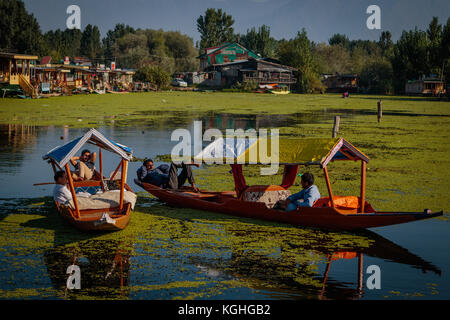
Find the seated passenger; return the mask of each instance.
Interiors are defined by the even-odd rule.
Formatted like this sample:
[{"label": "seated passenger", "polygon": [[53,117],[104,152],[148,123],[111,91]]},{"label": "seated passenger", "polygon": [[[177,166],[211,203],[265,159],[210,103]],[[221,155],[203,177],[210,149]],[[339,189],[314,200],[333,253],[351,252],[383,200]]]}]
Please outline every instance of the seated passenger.
[{"label": "seated passenger", "polygon": [[315,201],[320,198],[320,194],[316,185],[314,185],[314,178],[313,174],[309,173],[304,173],[301,177],[301,184],[303,189],[299,192],[288,197],[284,205],[286,212],[295,211],[299,207],[312,207]]},{"label": "seated passenger", "polygon": [[[191,185],[196,192],[198,192],[194,179],[192,172],[191,165],[199,166],[195,164],[187,164],[183,163],[179,164],[171,163],[170,168],[167,164],[163,164],[155,168],[153,160],[149,159],[149,160],[144,161],[143,165],[137,171],[137,177],[139,181],[151,184],[162,188],[175,189],[181,189],[187,180]],[[182,170],[178,176],[178,170],[180,167]]]},{"label": "seated passenger", "polygon": [[72,175],[73,179],[76,181],[90,180],[93,177],[95,169],[96,153],[91,153],[88,149],[82,150],[81,157],[72,157],[70,160],[71,164],[75,167],[75,171]]},{"label": "seated passenger", "polygon": [[66,185],[67,183],[67,179],[66,175],[64,171],[58,171],[54,176],[55,183],[56,183],[55,187],[53,191],[53,197],[56,202],[60,205],[65,203],[68,201],[72,200],[72,195],[70,191],[68,189]]}]

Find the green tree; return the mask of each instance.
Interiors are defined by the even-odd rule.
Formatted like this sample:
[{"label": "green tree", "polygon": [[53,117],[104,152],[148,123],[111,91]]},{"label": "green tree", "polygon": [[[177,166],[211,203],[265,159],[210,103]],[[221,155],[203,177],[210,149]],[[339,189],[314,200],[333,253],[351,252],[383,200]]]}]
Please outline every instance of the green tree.
[{"label": "green tree", "polygon": [[348,49],[350,48],[350,42],[349,38],[345,35],[341,34],[334,34],[329,40],[329,45],[340,45]]},{"label": "green tree", "polygon": [[392,58],[393,52],[393,46],[394,46],[391,33],[388,31],[383,31],[380,36],[380,38],[378,42],[378,44],[382,52],[382,53],[385,57]]},{"label": "green tree", "polygon": [[130,33],[135,33],[135,29],[128,25],[120,24],[116,24],[114,30],[110,30],[107,32],[106,37],[102,40],[103,46],[103,53],[106,65],[108,64],[116,59],[117,50],[116,45],[116,41],[121,38]]},{"label": "green tree", "polygon": [[297,36],[293,39],[287,41],[285,40],[281,41],[279,45],[278,56],[281,63],[291,66],[297,69],[296,75],[297,79],[296,89],[301,92],[306,93],[311,93],[317,91],[322,91],[323,87],[319,79],[318,69],[317,64],[312,55],[312,43],[308,38],[305,29],[302,29],[302,31],[297,33]]},{"label": "green tree", "polygon": [[139,29],[134,32],[125,33],[123,37],[115,39],[112,45],[114,52],[113,56],[117,58],[117,64],[124,68],[134,68],[138,69],[144,65],[158,65],[168,73],[171,74],[176,71],[193,71],[198,69],[197,51],[194,46],[192,38],[177,31],[170,31],[147,29],[145,30]]},{"label": "green tree", "polygon": [[46,49],[43,46],[42,35],[39,24],[33,15],[27,12],[22,1],[16,0],[0,0],[0,48],[5,51],[14,50],[21,53],[40,54],[43,49]]},{"label": "green tree", "polygon": [[351,58],[349,50],[340,45],[332,45],[330,46],[324,43],[317,44],[313,48],[313,55],[317,61],[318,67],[318,72],[321,73],[331,74],[338,73],[350,73],[352,68],[351,62]]},{"label": "green tree", "polygon": [[80,51],[82,35],[81,31],[77,29],[66,29],[64,32],[59,29],[53,31],[49,31],[44,34],[43,39],[44,46],[45,50],[42,50],[42,55],[51,55],[53,63],[61,61],[65,56],[73,57],[80,55]]},{"label": "green tree", "polygon": [[101,50],[100,36],[100,32],[97,26],[93,26],[88,24],[85,28],[82,34],[80,51],[81,55],[93,60],[100,57],[102,53]]},{"label": "green tree", "polygon": [[270,27],[263,25],[257,29],[254,27],[247,31],[245,35],[239,37],[239,41],[242,45],[248,49],[253,51],[259,54],[263,57],[274,57],[277,46],[277,42],[274,38],[270,36]]},{"label": "green tree", "polygon": [[167,49],[168,55],[173,58],[175,66],[174,67],[175,71],[193,71],[198,70],[199,64],[197,57],[197,51],[194,46],[193,39],[188,36],[181,33],[177,31],[169,31],[165,33],[165,45]]},{"label": "green tree", "polygon": [[[443,28],[441,44],[441,54],[443,62],[444,70],[448,70],[448,68],[450,68],[450,38],[450,18],[448,18],[446,24]],[[449,78],[446,78],[447,84],[450,80]],[[448,71],[445,74],[449,75]]]},{"label": "green tree", "polygon": [[143,65],[151,62],[149,51],[147,45],[147,38],[144,32],[137,32],[135,33],[127,33],[122,37],[116,40],[116,51],[115,55],[117,64],[124,68],[139,68]]},{"label": "green tree", "polygon": [[368,93],[379,94],[388,94],[392,93],[393,89],[393,73],[392,66],[389,60],[383,59],[384,60],[375,61],[367,64],[362,70],[359,77],[359,83],[360,87],[364,88]]},{"label": "green tree", "polygon": [[353,49],[351,55],[351,72],[357,74],[361,73],[365,66],[378,60],[382,58],[381,48],[376,48],[379,50],[369,50],[363,45],[356,45]]},{"label": "green tree", "polygon": [[234,31],[233,27],[234,21],[231,15],[229,15],[221,9],[208,8],[206,11],[204,17],[202,14],[197,20],[197,29],[200,34],[200,50],[227,42],[233,41],[234,37]]},{"label": "green tree", "polygon": [[430,67],[433,72],[440,73],[442,66],[443,59],[442,54],[441,44],[442,38],[442,25],[438,21],[438,17],[433,17],[429,25],[427,32],[427,36],[429,43],[429,51]]},{"label": "green tree", "polygon": [[420,30],[416,27],[414,30],[404,31],[394,47],[394,56],[392,61],[394,76],[394,88],[396,92],[403,92],[406,81],[413,79],[417,79],[421,76],[429,74],[429,43],[426,32]]},{"label": "green tree", "polygon": [[135,75],[135,79],[153,84],[157,90],[163,89],[168,87],[170,83],[170,75],[162,67],[155,65],[144,65],[137,71]]}]

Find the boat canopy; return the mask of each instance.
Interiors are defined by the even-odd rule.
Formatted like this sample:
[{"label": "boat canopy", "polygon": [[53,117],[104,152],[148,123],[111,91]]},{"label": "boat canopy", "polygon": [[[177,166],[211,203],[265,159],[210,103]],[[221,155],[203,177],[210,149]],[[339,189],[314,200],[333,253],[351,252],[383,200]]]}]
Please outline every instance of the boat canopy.
[{"label": "boat canopy", "polygon": [[54,160],[57,165],[61,168],[65,166],[74,155],[87,143],[92,144],[109,151],[118,155],[123,159],[128,161],[132,159],[132,150],[125,146],[112,141],[105,137],[105,136],[95,129],[91,129],[82,136],[71,141],[61,146],[56,147],[43,156],[44,160],[50,159]]},{"label": "boat canopy", "polygon": [[218,163],[259,164],[267,164],[267,161],[261,161],[259,151],[260,147],[267,150],[267,154],[273,163],[277,159],[279,164],[290,165],[319,165],[325,168],[330,161],[341,160],[361,160],[367,163],[370,159],[350,143],[342,138],[280,138],[278,151],[275,149],[272,155],[272,138],[242,137],[232,139],[220,138],[215,140],[193,158],[197,161],[203,161],[211,163]]}]

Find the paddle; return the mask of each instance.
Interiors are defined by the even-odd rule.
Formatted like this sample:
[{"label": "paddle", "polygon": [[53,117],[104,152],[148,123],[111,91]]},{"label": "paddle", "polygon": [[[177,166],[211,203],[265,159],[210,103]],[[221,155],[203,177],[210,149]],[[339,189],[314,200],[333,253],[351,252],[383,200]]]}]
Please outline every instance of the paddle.
[{"label": "paddle", "polygon": [[35,186],[48,185],[55,184],[55,182],[45,182],[41,183],[36,183],[32,185]]}]

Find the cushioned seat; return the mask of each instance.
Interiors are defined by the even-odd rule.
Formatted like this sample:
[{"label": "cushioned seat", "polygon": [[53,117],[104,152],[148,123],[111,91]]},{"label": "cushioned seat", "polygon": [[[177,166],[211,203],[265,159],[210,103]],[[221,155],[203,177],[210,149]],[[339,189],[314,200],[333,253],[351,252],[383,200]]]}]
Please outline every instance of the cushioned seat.
[{"label": "cushioned seat", "polygon": [[271,185],[267,186],[252,186],[247,188],[242,195],[242,200],[253,202],[261,202],[266,204],[267,208],[272,209],[278,201],[282,200],[286,200],[291,194],[291,192],[277,185]]},{"label": "cushioned seat", "polygon": [[[77,197],[78,206],[80,210],[99,209],[106,209],[111,208],[118,207],[120,203],[120,190],[114,190],[98,194],[93,195],[89,197]],[[133,210],[135,205],[137,197],[135,193],[128,191],[124,191],[124,203],[130,203]],[[75,209],[73,199],[66,204],[73,209]]]},{"label": "cushioned seat", "polygon": [[[359,202],[359,197],[355,196],[333,196],[333,201],[336,209],[341,210],[348,211],[348,213],[356,213],[358,210],[360,205]],[[331,203],[328,197],[324,197],[319,199],[314,203],[313,207],[331,207]],[[365,200],[364,212],[367,213],[375,212],[371,205]]]}]

